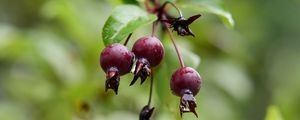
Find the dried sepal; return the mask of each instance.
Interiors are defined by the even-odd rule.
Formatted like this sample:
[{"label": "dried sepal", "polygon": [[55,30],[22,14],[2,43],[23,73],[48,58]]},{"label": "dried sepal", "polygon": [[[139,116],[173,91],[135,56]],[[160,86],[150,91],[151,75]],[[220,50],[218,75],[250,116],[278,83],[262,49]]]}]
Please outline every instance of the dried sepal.
[{"label": "dried sepal", "polygon": [[199,13],[198,15],[196,15],[192,16],[187,19],[185,19],[185,18],[181,16],[177,18],[173,18],[165,20],[160,20],[163,22],[165,22],[171,25],[171,28],[173,28],[173,30],[177,32],[178,35],[185,36],[190,35],[194,37],[195,37],[195,36],[189,27],[189,25],[201,16]]},{"label": "dried sepal", "polygon": [[181,98],[180,103],[180,114],[182,118],[182,114],[187,112],[191,112],[195,114],[196,117],[198,117],[198,115],[195,109],[197,107],[196,100],[193,95],[191,91],[189,90],[185,90]]},{"label": "dried sepal", "polygon": [[130,82],[130,86],[134,84],[137,80],[139,78],[141,78],[141,85],[151,73],[150,65],[148,61],[146,59],[142,58],[141,58],[137,60],[134,72],[134,77],[131,83]]},{"label": "dried sepal", "polygon": [[107,93],[108,89],[112,89],[115,93],[116,94],[118,94],[118,89],[120,80],[120,76],[118,70],[115,68],[111,68],[107,71],[106,76],[105,90]]},{"label": "dried sepal", "polygon": [[150,120],[150,118],[154,110],[154,107],[150,108],[151,107],[147,105],[145,106],[144,106],[140,113],[139,118],[139,120]]}]

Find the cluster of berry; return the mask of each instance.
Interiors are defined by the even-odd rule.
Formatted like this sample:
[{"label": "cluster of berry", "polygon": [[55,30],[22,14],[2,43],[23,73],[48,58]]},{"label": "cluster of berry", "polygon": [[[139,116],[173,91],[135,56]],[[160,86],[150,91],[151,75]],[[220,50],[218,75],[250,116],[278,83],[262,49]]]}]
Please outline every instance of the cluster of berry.
[{"label": "cluster of berry", "polygon": [[[126,46],[127,41],[124,45],[117,43],[112,44],[106,47],[102,52],[100,56],[100,64],[102,68],[106,74],[105,90],[112,89],[117,95],[120,81],[120,76],[124,75],[130,72],[133,67],[134,78],[130,84],[130,86],[134,84],[139,77],[142,85],[149,75],[151,78],[151,86],[152,88],[153,68],[159,65],[162,60],[164,56],[164,49],[163,45],[160,40],[152,34],[152,36],[146,36],[142,37],[135,42],[132,48],[131,52]],[[196,100],[194,96],[199,92],[201,85],[202,81],[200,76],[198,72],[194,69],[190,67],[185,67],[182,60],[175,43],[173,39],[174,39],[169,27],[173,27],[176,32],[180,35],[190,35],[194,36],[188,26],[201,15],[197,15],[193,16],[188,19],[184,19],[181,13],[179,18],[170,17],[163,8],[169,3],[174,6],[177,10],[181,11],[171,2],[166,2],[165,4],[161,5],[154,1],[156,6],[153,10],[146,5],[148,12],[156,14],[158,16],[158,20],[153,23],[154,27],[160,21],[168,31],[172,41],[177,53],[181,66],[173,74],[170,81],[170,88],[173,94],[177,96],[181,97],[180,102],[180,111],[181,115],[185,112],[193,112],[197,116],[198,116],[195,109],[196,107]],[[140,114],[140,120],[148,120],[151,116],[154,109],[148,104],[142,110]],[[130,33],[129,37],[132,35]]]},{"label": "cluster of berry", "polygon": [[141,85],[151,73],[151,68],[156,66],[162,61],[164,54],[164,50],[163,46],[161,42],[158,38],[150,36],[145,36],[147,37],[143,37],[136,41],[134,45],[133,44],[132,52],[127,49],[124,45],[117,43],[112,44],[105,48],[102,52],[100,58],[100,64],[102,68],[106,73],[106,91],[109,89],[113,89],[117,95],[118,91],[118,89],[120,78],[120,76],[128,73],[131,71],[133,64],[136,58],[136,62],[134,70],[134,76],[133,80],[130,85],[133,85],[140,76],[141,80]]}]

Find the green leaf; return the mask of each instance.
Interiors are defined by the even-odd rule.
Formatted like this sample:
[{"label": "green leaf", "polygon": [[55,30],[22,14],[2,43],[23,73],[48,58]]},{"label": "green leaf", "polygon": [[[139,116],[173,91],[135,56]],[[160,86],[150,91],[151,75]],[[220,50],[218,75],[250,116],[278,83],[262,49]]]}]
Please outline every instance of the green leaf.
[{"label": "green leaf", "polygon": [[272,105],[268,107],[267,114],[265,118],[265,120],[283,120],[282,116],[278,107],[273,105]]},{"label": "green leaf", "polygon": [[137,0],[123,0],[121,1],[125,4],[136,4],[137,6],[138,2]]},{"label": "green leaf", "polygon": [[147,12],[136,6],[132,5],[123,5],[118,7],[114,10],[113,11],[111,15],[107,20],[103,28],[102,33],[102,38],[105,45],[107,46],[110,44],[119,42],[139,27],[150,23],[156,20],[156,16],[148,14],[147,13]]},{"label": "green leaf", "polygon": [[222,0],[188,0],[190,1],[185,1],[178,4],[181,5],[182,8],[186,8],[194,10],[201,12],[205,12],[214,14],[219,16],[225,25],[229,28],[233,28],[235,23],[230,12],[227,10]]},{"label": "green leaf", "polygon": [[131,4],[138,5],[139,4],[137,0],[106,0],[109,2],[113,4],[114,5],[127,4]]}]

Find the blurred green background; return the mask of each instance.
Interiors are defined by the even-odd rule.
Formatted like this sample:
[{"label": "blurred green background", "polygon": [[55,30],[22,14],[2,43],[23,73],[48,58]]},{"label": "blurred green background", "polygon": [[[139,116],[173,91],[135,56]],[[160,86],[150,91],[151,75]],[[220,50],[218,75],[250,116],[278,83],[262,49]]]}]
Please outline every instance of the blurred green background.
[{"label": "blurred green background", "polygon": [[[104,92],[105,75],[98,63],[100,53],[104,46],[101,37],[101,30],[106,20],[114,7],[123,3],[134,4],[142,4],[133,0],[0,0],[0,120],[126,120],[137,120],[140,109],[147,103],[148,95],[149,81],[142,85],[135,85],[129,88],[129,83],[134,75],[129,74],[122,77],[119,95],[115,96],[112,91]],[[191,25],[191,29],[195,32],[196,38],[175,36],[180,50],[184,56],[186,64],[197,69],[202,77],[204,82],[203,87],[197,97],[198,105],[197,110],[201,120],[300,120],[300,113],[300,38],[300,26],[299,22],[300,0],[224,0],[226,7],[231,13],[235,23],[234,28],[229,28],[224,25],[218,16],[204,12],[200,12],[203,16]],[[160,34],[166,49],[166,55],[164,61],[157,69],[155,77],[155,87],[153,104],[156,108],[153,120],[180,120],[178,106],[179,98],[172,95],[168,85],[172,71],[179,67],[177,59],[168,37]],[[129,50],[135,40],[144,35],[150,35],[152,25],[147,25],[135,31],[129,45]],[[183,8],[183,13],[187,16],[199,13],[198,11]],[[185,114],[183,118],[187,120],[197,120],[192,114]]]}]

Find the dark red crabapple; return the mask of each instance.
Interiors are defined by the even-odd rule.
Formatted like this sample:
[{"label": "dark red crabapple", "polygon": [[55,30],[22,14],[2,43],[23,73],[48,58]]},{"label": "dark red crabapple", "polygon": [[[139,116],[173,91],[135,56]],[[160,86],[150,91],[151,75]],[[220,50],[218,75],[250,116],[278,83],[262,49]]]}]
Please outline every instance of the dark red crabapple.
[{"label": "dark red crabapple", "polygon": [[141,80],[141,85],[151,73],[151,69],[150,68],[157,66],[162,60],[164,56],[164,49],[162,44],[160,40],[157,38],[153,36],[146,36],[137,40],[133,46],[132,51],[137,59],[136,65],[134,73],[134,77],[130,85],[133,85],[140,76]]},{"label": "dark red crabapple", "polygon": [[181,97],[180,104],[180,112],[182,117],[182,113],[187,112],[193,112],[198,118],[198,116],[195,110],[196,106],[196,100],[194,97],[199,91],[201,87],[202,81],[200,76],[197,71],[190,67],[184,67],[177,69],[173,74],[170,82],[170,86],[173,94],[177,96]]},{"label": "dark red crabapple", "polygon": [[130,51],[123,45],[118,43],[116,43],[110,45],[103,50],[100,56],[100,64],[102,68],[106,74],[106,86],[105,90],[107,91],[109,89],[113,89],[116,94],[118,93],[118,89],[120,78],[120,76],[130,72],[130,70],[131,70],[134,58],[134,54]]}]

